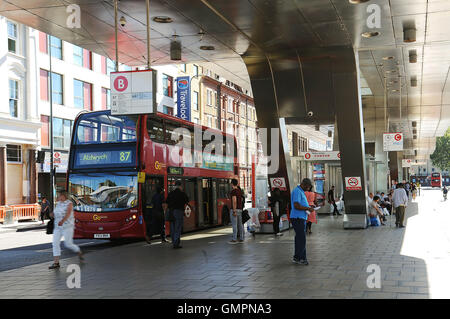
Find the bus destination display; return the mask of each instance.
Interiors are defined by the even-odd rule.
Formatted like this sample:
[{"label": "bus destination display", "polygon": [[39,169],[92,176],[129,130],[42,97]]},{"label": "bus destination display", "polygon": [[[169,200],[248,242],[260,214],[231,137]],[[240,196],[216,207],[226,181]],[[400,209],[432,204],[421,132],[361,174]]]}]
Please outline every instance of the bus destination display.
[{"label": "bus destination display", "polygon": [[77,152],[77,155],[75,159],[75,166],[82,167],[104,165],[130,164],[133,163],[134,155],[132,150],[113,150],[109,151],[83,152]]}]

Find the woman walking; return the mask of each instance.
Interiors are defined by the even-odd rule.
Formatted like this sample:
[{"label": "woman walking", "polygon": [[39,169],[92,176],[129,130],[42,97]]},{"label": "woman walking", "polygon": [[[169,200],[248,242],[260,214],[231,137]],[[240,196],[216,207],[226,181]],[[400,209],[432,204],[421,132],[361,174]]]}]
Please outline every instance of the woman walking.
[{"label": "woman walking", "polygon": [[[314,186],[310,186],[309,190],[305,192],[305,195],[307,199],[309,206],[313,208],[317,206],[316,194],[312,191],[313,187]],[[310,234],[312,233],[311,229],[312,223],[316,223],[317,225],[317,220],[316,211],[315,211],[313,212],[312,212],[308,215],[306,229],[306,233]]]},{"label": "woman walking", "polygon": [[48,269],[56,269],[60,268],[59,259],[61,254],[60,243],[61,237],[64,237],[64,241],[65,247],[69,249],[78,254],[80,260],[83,260],[83,255],[79,247],[73,243],[74,224],[73,207],[72,202],[68,199],[68,195],[66,191],[62,191],[58,194],[56,207],[53,212],[54,218],[53,243],[53,249],[54,263]]}]

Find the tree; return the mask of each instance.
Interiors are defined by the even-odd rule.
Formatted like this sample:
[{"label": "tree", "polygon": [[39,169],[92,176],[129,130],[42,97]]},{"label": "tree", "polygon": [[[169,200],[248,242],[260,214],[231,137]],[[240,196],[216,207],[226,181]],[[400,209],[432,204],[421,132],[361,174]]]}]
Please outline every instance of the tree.
[{"label": "tree", "polygon": [[436,138],[436,147],[434,152],[430,156],[433,165],[443,170],[450,170],[450,128],[448,128],[444,136]]}]

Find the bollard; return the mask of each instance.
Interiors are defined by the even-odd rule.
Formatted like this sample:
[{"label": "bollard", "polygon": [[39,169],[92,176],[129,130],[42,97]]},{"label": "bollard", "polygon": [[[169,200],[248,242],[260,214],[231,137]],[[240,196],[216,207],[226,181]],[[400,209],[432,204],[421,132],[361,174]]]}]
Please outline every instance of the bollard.
[{"label": "bollard", "polygon": [[8,206],[5,206],[4,217],[3,225],[9,225],[14,224],[14,221],[13,208]]}]

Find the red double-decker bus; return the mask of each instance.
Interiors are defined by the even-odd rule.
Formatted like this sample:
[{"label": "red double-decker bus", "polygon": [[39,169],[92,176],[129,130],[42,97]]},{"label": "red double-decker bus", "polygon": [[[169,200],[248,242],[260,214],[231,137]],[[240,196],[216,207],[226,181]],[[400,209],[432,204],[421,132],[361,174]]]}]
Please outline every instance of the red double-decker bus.
[{"label": "red double-decker bus", "polygon": [[[153,196],[157,186],[163,187],[166,195],[173,189],[176,181],[180,180],[190,200],[191,212],[187,211],[184,219],[183,232],[190,231],[228,223],[230,203],[229,197],[231,178],[237,178],[239,172],[236,149],[236,141],[233,136],[161,113],[140,115],[111,115],[111,111],[100,111],[80,114],[75,120],[70,153],[67,183],[69,193],[74,204],[75,228],[74,238],[129,238],[145,236],[144,210]],[[207,129],[222,139],[218,145],[223,148],[223,152],[218,152],[206,146],[214,139],[201,139]],[[201,131],[200,142],[200,153],[188,148],[183,140],[200,141],[193,136]],[[197,160],[185,161],[186,151]],[[178,128],[183,128],[184,135],[173,132]],[[178,140],[174,140],[174,136],[178,136]]]},{"label": "red double-decker bus", "polygon": [[432,173],[431,176],[431,187],[437,187],[441,188],[442,186],[442,182],[441,173]]}]

